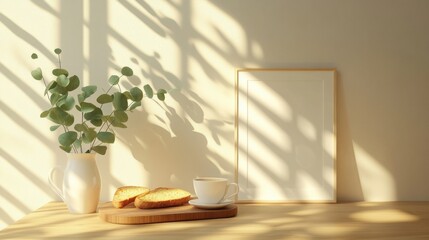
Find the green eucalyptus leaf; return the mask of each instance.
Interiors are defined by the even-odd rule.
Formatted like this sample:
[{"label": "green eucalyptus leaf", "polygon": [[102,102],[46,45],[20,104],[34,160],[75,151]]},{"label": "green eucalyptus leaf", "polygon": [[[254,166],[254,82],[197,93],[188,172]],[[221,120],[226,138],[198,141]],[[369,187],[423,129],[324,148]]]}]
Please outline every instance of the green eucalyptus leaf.
[{"label": "green eucalyptus leaf", "polygon": [[116,119],[117,118],[111,118],[113,119],[109,119],[109,123],[110,122],[112,126],[119,128],[127,128],[127,126],[121,122]]},{"label": "green eucalyptus leaf", "polygon": [[45,90],[44,95],[47,95],[48,91],[49,91],[57,86],[57,82],[56,81],[52,81],[46,86]]},{"label": "green eucalyptus leaf", "polygon": [[80,84],[80,82],[79,78],[75,75],[73,75],[73,76],[69,78],[69,82],[70,81],[66,88],[68,92],[69,91],[72,91],[78,88]]},{"label": "green eucalyptus leaf", "polygon": [[82,136],[82,142],[86,144],[89,144],[93,142],[96,137],[96,133],[94,136],[83,133]]},{"label": "green eucalyptus leaf", "polygon": [[69,74],[67,70],[66,69],[56,68],[57,69],[53,69],[52,72],[53,75],[59,77],[57,76],[63,75],[68,76]]},{"label": "green eucalyptus leaf", "polygon": [[128,107],[128,102],[126,97],[123,93],[119,92],[117,92],[113,94],[113,105],[115,109],[116,110],[125,111]]},{"label": "green eucalyptus leaf", "polygon": [[104,122],[110,122],[110,118],[113,118],[110,116],[104,116],[100,119]]},{"label": "green eucalyptus leaf", "polygon": [[77,98],[78,96],[78,102],[81,103],[86,99],[84,95],[82,94],[78,94]]},{"label": "green eucalyptus leaf", "polygon": [[132,96],[130,92],[128,91],[127,91],[123,92],[123,93],[127,99],[132,100],[133,97]]},{"label": "green eucalyptus leaf", "polygon": [[65,94],[52,93],[50,98],[50,102],[54,105],[60,105],[65,102],[65,100],[68,96],[69,95]]},{"label": "green eucalyptus leaf", "polygon": [[80,104],[81,108],[81,112],[86,113],[92,112],[93,111],[98,108],[98,107],[91,103],[85,102],[81,102]]},{"label": "green eucalyptus leaf", "polygon": [[93,119],[89,121],[92,122],[90,123],[97,127],[100,127],[102,125],[103,121],[100,119]]},{"label": "green eucalyptus leaf", "polygon": [[113,101],[113,97],[111,95],[107,94],[101,94],[96,100],[98,103],[103,104],[109,103]]},{"label": "green eucalyptus leaf", "polygon": [[96,108],[92,111],[84,114],[84,118],[87,120],[101,119],[103,117],[103,113],[101,109],[100,108]]},{"label": "green eucalyptus leaf", "polygon": [[31,74],[34,79],[39,80],[43,79],[43,76],[42,71],[40,67],[36,68],[35,70],[31,71]]},{"label": "green eucalyptus leaf", "polygon": [[53,93],[50,97],[49,99],[52,106],[55,106],[59,100],[63,97],[63,98],[67,96],[66,95],[62,95],[55,93]]},{"label": "green eucalyptus leaf", "polygon": [[79,105],[75,105],[75,107],[80,113],[81,111],[81,107]]},{"label": "green eucalyptus leaf", "polygon": [[50,131],[54,131],[58,129],[61,125],[55,125],[50,127]]},{"label": "green eucalyptus leaf", "polygon": [[101,155],[105,155],[106,151],[107,151],[107,147],[105,146],[95,146],[90,149],[97,153]]},{"label": "green eucalyptus leaf", "polygon": [[48,119],[57,124],[61,124],[61,126],[64,122],[65,117],[66,119],[66,112],[60,108],[56,107],[55,107],[51,109],[50,110],[47,117]]},{"label": "green eucalyptus leaf", "polygon": [[52,93],[56,93],[59,94],[64,95],[68,93],[66,88],[58,84],[55,84],[55,87],[52,87],[48,90]]},{"label": "green eucalyptus leaf", "polygon": [[54,107],[49,110],[49,113],[47,117],[48,119],[57,124],[70,126],[69,125],[72,118],[74,120],[73,116],[62,109],[58,107]]},{"label": "green eucalyptus leaf", "polygon": [[78,132],[86,131],[88,128],[87,129],[86,125],[82,124],[76,124],[74,127],[74,129]]},{"label": "green eucalyptus leaf", "polygon": [[55,95],[60,97],[57,98],[52,100],[56,100],[55,102],[55,106],[56,106],[60,107],[61,103],[63,103],[67,97],[69,95],[63,95],[55,93],[54,93],[50,96],[54,96]]},{"label": "green eucalyptus leaf", "polygon": [[62,108],[62,109],[66,111],[69,111],[74,108],[72,107],[75,105],[75,101],[73,97],[71,96],[63,95],[66,96],[65,98],[60,100],[57,102],[57,106]]},{"label": "green eucalyptus leaf", "polygon": [[115,139],[115,135],[111,132],[99,132],[97,135],[97,139],[104,143],[114,143]]},{"label": "green eucalyptus leaf", "polygon": [[126,112],[117,110],[117,111],[114,112],[114,116],[118,121],[123,122],[127,122],[128,120],[128,114],[127,116]]},{"label": "green eucalyptus leaf", "polygon": [[61,54],[62,50],[59,48],[57,48],[53,51],[57,54]]},{"label": "green eucalyptus leaf", "polygon": [[141,101],[143,97],[143,93],[141,89],[137,87],[134,87],[130,89],[130,93],[132,96],[132,100],[138,102],[136,101]]},{"label": "green eucalyptus leaf", "polygon": [[126,76],[133,76],[133,70],[130,68],[126,66],[121,69],[121,73]]},{"label": "green eucalyptus leaf", "polygon": [[61,149],[68,153],[70,153],[72,148],[71,146],[60,146]]},{"label": "green eucalyptus leaf", "polygon": [[44,118],[48,117],[50,110],[51,109],[44,111],[40,114],[41,119],[42,118]]},{"label": "green eucalyptus leaf", "polygon": [[140,106],[141,106],[141,101],[136,102],[132,103],[130,107],[129,108],[130,112],[131,111]]},{"label": "green eucalyptus leaf", "polygon": [[82,135],[82,141],[85,143],[90,143],[95,139],[97,135],[96,131],[92,128],[90,128],[86,130]]},{"label": "green eucalyptus leaf", "polygon": [[108,81],[111,85],[115,85],[119,83],[119,78],[120,80],[119,76],[115,75],[113,75],[109,77]]},{"label": "green eucalyptus leaf", "polygon": [[152,87],[148,84],[147,84],[143,87],[145,94],[148,96],[146,97],[152,98],[153,96],[153,91]]},{"label": "green eucalyptus leaf", "polygon": [[83,94],[84,97],[87,98],[89,97],[96,92],[97,88],[97,86],[91,85],[87,86],[82,88]]},{"label": "green eucalyptus leaf", "polygon": [[92,142],[93,140],[90,139],[88,135],[89,134],[83,133],[82,132],[81,138],[83,143],[87,144]]},{"label": "green eucalyptus leaf", "polygon": [[73,144],[74,147],[78,149],[81,148],[82,144],[82,140],[83,139],[80,138],[76,139],[76,140]]},{"label": "green eucalyptus leaf", "polygon": [[77,132],[73,131],[70,131],[63,133],[60,135],[59,134],[58,140],[62,147],[63,146],[69,146],[73,144],[73,142],[75,142],[78,136]]},{"label": "green eucalyptus leaf", "polygon": [[73,125],[74,121],[74,116],[70,114],[66,113],[69,114],[65,117],[64,121],[64,125],[69,126]]},{"label": "green eucalyptus leaf", "polygon": [[35,53],[34,52],[31,56],[32,59],[37,59],[38,57],[39,56]]},{"label": "green eucalyptus leaf", "polygon": [[69,86],[70,80],[65,76],[67,75],[62,74],[61,75],[57,77],[57,81],[58,85],[60,85],[62,87],[67,87],[68,84]]},{"label": "green eucalyptus leaf", "polygon": [[163,93],[158,92],[157,94],[157,98],[161,101],[164,101],[165,99],[165,94]]}]

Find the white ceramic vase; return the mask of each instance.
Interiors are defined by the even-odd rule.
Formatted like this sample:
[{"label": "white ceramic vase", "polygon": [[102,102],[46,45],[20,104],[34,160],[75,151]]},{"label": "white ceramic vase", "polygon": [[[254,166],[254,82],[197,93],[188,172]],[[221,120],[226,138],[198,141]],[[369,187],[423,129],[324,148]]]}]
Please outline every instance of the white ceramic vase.
[{"label": "white ceramic vase", "polygon": [[[71,213],[78,213],[82,214],[87,213],[93,213],[97,211],[99,201],[101,186],[101,181],[95,157],[97,154],[89,153],[84,153],[82,154],[67,154],[68,159],[66,167],[64,170],[58,167],[52,169],[48,179],[50,185],[54,192],[60,196],[67,205],[68,208]],[[64,171],[64,176],[62,186],[62,190],[54,183],[53,178],[56,171]]]}]

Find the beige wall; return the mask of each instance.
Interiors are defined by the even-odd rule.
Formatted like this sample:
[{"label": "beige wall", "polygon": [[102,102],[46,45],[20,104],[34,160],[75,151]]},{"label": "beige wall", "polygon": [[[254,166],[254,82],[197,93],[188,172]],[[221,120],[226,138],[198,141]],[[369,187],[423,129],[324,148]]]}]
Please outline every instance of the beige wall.
[{"label": "beige wall", "polygon": [[[0,229],[47,202],[57,199],[48,186],[46,179],[51,167],[65,164],[65,154],[57,148],[56,136],[49,132],[49,123],[38,117],[39,113],[49,105],[41,95],[44,86],[31,79],[29,71],[39,65],[49,68],[56,62],[52,50],[57,47],[63,48],[63,64],[88,83],[103,84],[107,76],[123,65],[128,65],[134,69],[138,77],[130,80],[142,86],[147,83],[173,90],[162,108],[150,101],[145,102],[145,107],[132,115],[128,129],[117,132],[121,140],[109,148],[107,155],[97,158],[103,181],[102,200],[109,200],[116,186],[128,184],[140,184],[152,187],[166,185],[192,189],[190,180],[196,175],[217,175],[234,179],[234,69],[246,67],[281,68],[336,68],[338,72],[338,200],[343,201],[357,201],[429,200],[429,190],[426,183],[429,166],[429,116],[427,91],[429,87],[429,14],[429,0],[299,0],[259,1],[255,0],[217,1],[196,0],[104,1],[40,1],[17,0],[13,1],[0,1],[0,77],[1,81],[0,110]],[[41,58],[37,64],[28,57],[36,51]]]}]

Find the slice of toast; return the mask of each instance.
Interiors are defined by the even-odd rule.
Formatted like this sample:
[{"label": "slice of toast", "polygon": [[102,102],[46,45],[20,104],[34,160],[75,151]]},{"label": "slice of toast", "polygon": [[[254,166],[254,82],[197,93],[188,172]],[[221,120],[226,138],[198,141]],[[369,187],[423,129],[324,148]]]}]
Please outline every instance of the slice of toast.
[{"label": "slice of toast", "polygon": [[137,208],[145,209],[152,208],[162,208],[182,205],[188,202],[191,198],[191,194],[184,190],[176,188],[167,188],[161,187],[150,191],[149,193],[140,195],[136,197],[134,203]]},{"label": "slice of toast", "polygon": [[124,186],[117,189],[113,197],[112,203],[115,208],[122,208],[129,204],[129,203],[134,202],[135,198],[139,195],[146,194],[151,190],[149,188],[138,186]]}]

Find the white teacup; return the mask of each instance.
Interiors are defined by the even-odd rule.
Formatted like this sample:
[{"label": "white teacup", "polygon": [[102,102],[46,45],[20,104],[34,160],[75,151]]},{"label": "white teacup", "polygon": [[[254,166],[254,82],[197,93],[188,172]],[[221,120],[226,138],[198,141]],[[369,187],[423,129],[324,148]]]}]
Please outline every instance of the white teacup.
[{"label": "white teacup", "polygon": [[[231,198],[236,195],[237,195],[239,191],[239,186],[235,183],[228,183],[228,180],[226,178],[206,177],[198,177],[193,179],[193,184],[196,195],[198,199],[201,203],[216,204]],[[235,188],[234,192],[229,195],[227,195],[231,187]]]}]

